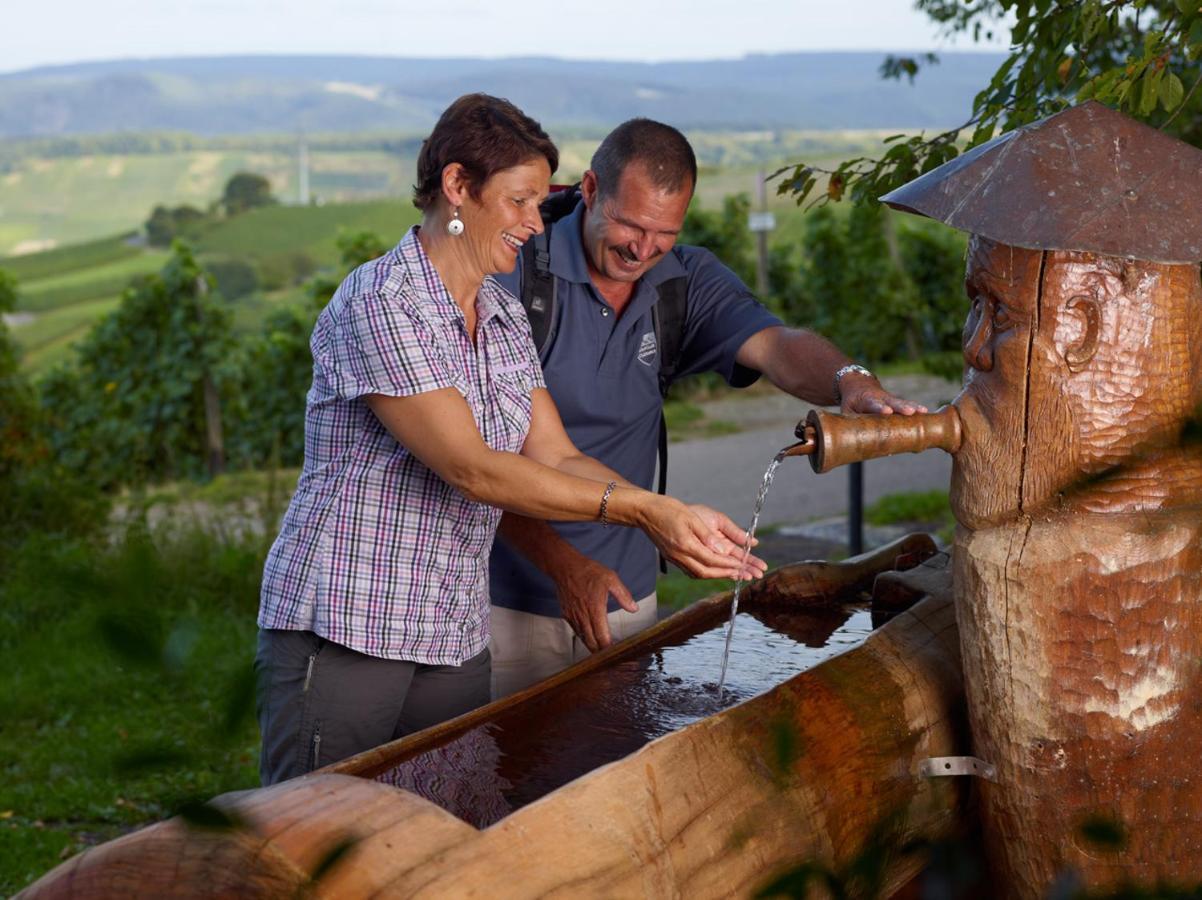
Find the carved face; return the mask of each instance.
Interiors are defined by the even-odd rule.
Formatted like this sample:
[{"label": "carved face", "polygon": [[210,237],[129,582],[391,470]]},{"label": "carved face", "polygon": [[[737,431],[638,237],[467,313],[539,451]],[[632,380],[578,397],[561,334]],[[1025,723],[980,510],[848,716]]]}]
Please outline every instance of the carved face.
[{"label": "carved face", "polygon": [[977,529],[1040,510],[1069,490],[1158,449],[1174,446],[1196,403],[1199,339],[1198,268],[1119,260],[1088,253],[1018,249],[974,235],[969,248],[965,285],[972,302],[964,333],[965,387],[955,402],[962,418],[964,441],[953,468],[952,501],[958,520]]}]

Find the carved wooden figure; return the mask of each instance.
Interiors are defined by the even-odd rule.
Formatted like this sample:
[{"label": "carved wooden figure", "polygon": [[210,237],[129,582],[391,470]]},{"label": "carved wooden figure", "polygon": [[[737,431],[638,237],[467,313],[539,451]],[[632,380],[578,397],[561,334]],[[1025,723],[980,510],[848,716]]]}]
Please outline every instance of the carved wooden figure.
[{"label": "carved wooden figure", "polygon": [[[987,849],[1007,896],[1039,897],[1070,868],[1089,885],[1202,881],[1202,588],[1202,453],[1189,428],[1202,399],[1202,178],[1202,153],[1092,102],[1006,135],[886,196],[885,203],[971,231],[965,282],[972,304],[964,332],[965,387],[954,403],[960,415],[961,442],[955,454],[951,494],[956,519],[955,588],[974,753],[998,767],[997,784],[980,783]],[[1096,846],[1084,838],[1081,825],[1098,818],[1120,822],[1126,839],[1118,849]]]}]

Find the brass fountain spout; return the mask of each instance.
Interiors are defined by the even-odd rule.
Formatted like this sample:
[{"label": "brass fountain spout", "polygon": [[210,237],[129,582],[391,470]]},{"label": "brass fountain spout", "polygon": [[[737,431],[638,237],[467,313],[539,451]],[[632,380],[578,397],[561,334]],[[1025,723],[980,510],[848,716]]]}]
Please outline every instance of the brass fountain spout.
[{"label": "brass fountain spout", "polygon": [[932,413],[909,416],[895,415],[844,415],[815,409],[794,429],[799,441],[782,451],[781,457],[807,455],[815,473],[825,473],[840,465],[908,452],[914,453],[934,448],[955,454],[961,445],[961,423],[957,410],[949,404]]}]

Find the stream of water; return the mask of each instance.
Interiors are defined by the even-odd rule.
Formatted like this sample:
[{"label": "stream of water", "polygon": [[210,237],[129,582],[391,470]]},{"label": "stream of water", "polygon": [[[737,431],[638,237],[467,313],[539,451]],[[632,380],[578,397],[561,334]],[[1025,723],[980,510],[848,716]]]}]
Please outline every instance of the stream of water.
[{"label": "stream of water", "polygon": [[[764,474],[757,496],[753,515],[744,540],[742,562],[744,566],[750,554],[753,539],[768,491],[774,478],[777,469],[785,457],[786,450],[781,450],[771,461]],[[733,592],[731,612],[726,634],[725,648],[722,661],[721,671],[718,683],[718,689],[720,693],[725,684],[732,640],[737,616],[739,598],[744,582],[738,581]]]}]

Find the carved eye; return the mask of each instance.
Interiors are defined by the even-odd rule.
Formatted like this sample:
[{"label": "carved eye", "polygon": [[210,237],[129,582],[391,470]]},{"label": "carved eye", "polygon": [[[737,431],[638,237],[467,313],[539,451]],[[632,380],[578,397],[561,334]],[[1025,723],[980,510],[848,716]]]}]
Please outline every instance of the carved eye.
[{"label": "carved eye", "polygon": [[1015,323],[1010,313],[1004,305],[1000,303],[995,303],[993,311],[992,322],[995,331],[1005,331],[1012,327]]}]

